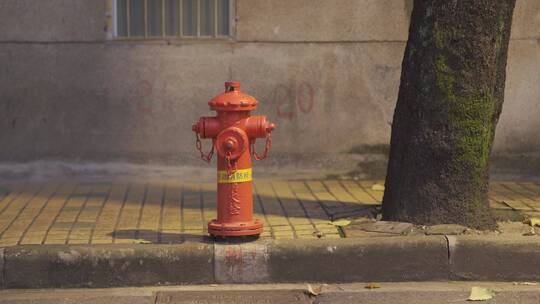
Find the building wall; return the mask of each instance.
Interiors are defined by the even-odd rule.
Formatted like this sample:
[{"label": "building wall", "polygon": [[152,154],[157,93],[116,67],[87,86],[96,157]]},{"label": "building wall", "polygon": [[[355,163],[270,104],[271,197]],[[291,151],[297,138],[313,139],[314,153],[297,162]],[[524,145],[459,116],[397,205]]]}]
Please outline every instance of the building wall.
[{"label": "building wall", "polygon": [[[402,58],[408,31],[408,18],[412,9],[412,0],[236,0],[236,35],[229,41],[115,41],[108,39],[108,0],[1,0],[0,6],[0,161],[26,161],[48,159],[83,161],[126,161],[191,163],[197,160],[191,126],[201,115],[209,115],[207,101],[222,91],[224,80],[242,81],[242,88],[260,100],[259,113],[268,115],[279,126],[274,135],[273,150],[279,155],[299,155],[309,152],[332,154],[342,153],[357,145],[388,144],[393,110],[397,96]],[[499,153],[536,152],[540,147],[540,101],[540,0],[517,0],[510,50],[505,106],[497,133],[495,149]]]}]

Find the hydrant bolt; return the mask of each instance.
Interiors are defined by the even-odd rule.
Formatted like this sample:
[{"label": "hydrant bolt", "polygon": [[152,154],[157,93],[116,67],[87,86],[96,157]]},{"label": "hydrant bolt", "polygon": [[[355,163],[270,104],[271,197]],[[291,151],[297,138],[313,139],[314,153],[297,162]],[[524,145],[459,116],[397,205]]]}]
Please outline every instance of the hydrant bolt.
[{"label": "hydrant bolt", "polygon": [[232,139],[228,139],[225,144],[225,146],[228,151],[232,151],[234,147],[235,144],[233,140]]}]

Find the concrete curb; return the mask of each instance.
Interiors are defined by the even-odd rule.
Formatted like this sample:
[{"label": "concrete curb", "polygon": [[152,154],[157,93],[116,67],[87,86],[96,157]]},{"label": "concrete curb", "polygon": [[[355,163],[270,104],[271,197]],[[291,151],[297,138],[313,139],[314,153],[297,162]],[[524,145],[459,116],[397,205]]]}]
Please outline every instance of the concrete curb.
[{"label": "concrete curb", "polygon": [[447,244],[446,239],[442,236],[428,237],[409,237],[405,238],[395,237],[381,237],[366,239],[351,239],[345,242],[339,239],[320,242],[309,242],[291,241],[275,242],[269,245],[269,266],[271,281],[294,282],[310,281],[327,282],[382,281],[404,281],[445,280],[449,271]]},{"label": "concrete curb", "polygon": [[540,280],[540,238],[536,237],[524,237],[504,238],[489,236],[448,236],[449,244],[449,257],[451,272],[451,279],[458,280],[527,281],[536,281]]},{"label": "concrete curb", "polygon": [[48,246],[21,246],[5,248],[4,288],[50,288],[130,286],[210,283],[214,281],[212,262],[213,258],[213,244],[189,243],[177,245],[141,245],[133,246],[119,245],[61,246],[54,245]]},{"label": "concrete curb", "polygon": [[4,277],[5,276],[4,265],[5,260],[4,257],[4,248],[0,248],[0,289],[4,289],[5,288]]},{"label": "concrete curb", "polygon": [[362,281],[430,281],[463,280],[531,281],[540,279],[540,238],[533,237],[439,236],[420,236],[416,237],[386,237],[326,240],[259,241],[242,244],[191,242],[175,245],[83,245],[16,246],[0,249],[0,287],[5,288],[44,288],[99,287],[219,283],[325,282],[330,283]]}]

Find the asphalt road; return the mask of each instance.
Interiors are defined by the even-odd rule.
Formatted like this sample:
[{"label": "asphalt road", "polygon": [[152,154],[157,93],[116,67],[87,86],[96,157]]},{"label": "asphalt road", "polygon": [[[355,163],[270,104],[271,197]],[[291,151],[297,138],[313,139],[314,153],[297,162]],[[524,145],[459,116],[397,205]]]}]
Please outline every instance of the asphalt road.
[{"label": "asphalt road", "polygon": [[[525,282],[516,283],[486,282],[417,282],[413,283],[361,283],[324,285],[319,295],[309,295],[307,284],[233,285],[176,286],[170,287],[113,288],[109,289],[62,289],[40,290],[6,290],[0,291],[0,303],[31,304],[29,303],[64,304],[80,303],[91,304],[204,304],[210,303],[227,304],[330,303],[334,304],[357,303],[390,303],[394,304],[409,303],[413,304],[434,303],[471,303],[467,299],[473,286],[493,289],[496,293],[493,298],[482,303],[503,303],[507,304],[518,303],[522,304],[535,303],[540,303],[540,284]],[[311,289],[317,292],[321,284],[311,284]],[[368,285],[379,288],[368,289]]]}]

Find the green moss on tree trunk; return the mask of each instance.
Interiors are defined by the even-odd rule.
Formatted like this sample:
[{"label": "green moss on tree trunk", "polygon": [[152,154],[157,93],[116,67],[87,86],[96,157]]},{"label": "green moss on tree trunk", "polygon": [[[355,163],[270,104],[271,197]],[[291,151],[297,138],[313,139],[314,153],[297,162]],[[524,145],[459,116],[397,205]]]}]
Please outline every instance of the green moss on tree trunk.
[{"label": "green moss on tree trunk", "polygon": [[488,202],[489,158],[496,126],[502,107],[504,92],[505,71],[510,31],[515,0],[437,0],[431,1],[415,0],[412,14],[409,38],[403,61],[400,89],[393,122],[390,155],[383,206],[383,217],[387,219],[413,222],[423,224],[457,223],[476,228],[490,229],[495,227],[495,222],[490,212]]}]

